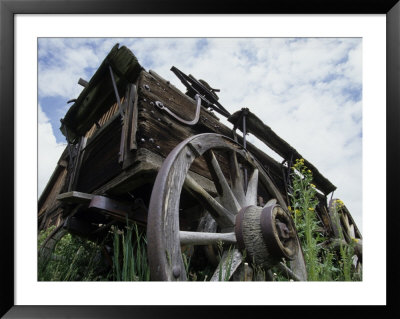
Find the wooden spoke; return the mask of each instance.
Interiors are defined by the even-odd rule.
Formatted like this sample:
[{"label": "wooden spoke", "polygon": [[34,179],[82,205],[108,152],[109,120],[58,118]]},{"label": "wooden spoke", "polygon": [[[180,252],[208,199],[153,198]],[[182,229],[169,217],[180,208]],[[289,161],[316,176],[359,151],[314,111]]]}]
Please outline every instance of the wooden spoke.
[{"label": "wooden spoke", "polygon": [[205,245],[216,244],[219,242],[235,244],[236,242],[236,238],[235,233],[214,233],[200,232],[180,231],[179,233],[180,237],[180,241],[181,245]]},{"label": "wooden spoke", "polygon": [[349,220],[347,214],[344,212],[340,215],[343,226],[345,233],[345,235],[350,236],[350,229]]},{"label": "wooden spoke", "polygon": [[254,169],[252,174],[248,182],[246,197],[246,205],[257,205],[257,200],[258,180],[258,169]]},{"label": "wooden spoke", "polygon": [[243,260],[242,254],[236,249],[224,251],[219,264],[210,281],[228,281],[240,265],[242,262],[242,258]]},{"label": "wooden spoke", "polygon": [[230,160],[231,174],[232,186],[232,190],[240,205],[243,207],[246,205],[246,198],[243,186],[243,181],[244,181],[241,170],[238,163],[237,156],[236,152],[230,152]]},{"label": "wooden spoke", "polygon": [[204,208],[207,209],[217,222],[222,228],[230,227],[234,225],[234,219],[235,221],[234,213],[225,208],[225,207],[214,198],[202,187],[191,177],[187,174],[184,184],[184,188],[195,197]]},{"label": "wooden spoke", "polygon": [[355,232],[354,226],[352,223],[350,226],[349,233],[351,238],[355,238],[356,237]]},{"label": "wooden spoke", "polygon": [[214,152],[211,150],[204,154],[204,159],[205,158],[209,169],[211,174],[219,196],[221,202],[226,208],[235,213],[239,211],[241,207],[236,198],[234,194],[229,186],[227,181],[215,156]]},{"label": "wooden spoke", "polygon": [[300,278],[299,278],[291,269],[284,264],[285,263],[280,262],[277,266],[282,272],[295,281],[300,281],[305,280]]}]

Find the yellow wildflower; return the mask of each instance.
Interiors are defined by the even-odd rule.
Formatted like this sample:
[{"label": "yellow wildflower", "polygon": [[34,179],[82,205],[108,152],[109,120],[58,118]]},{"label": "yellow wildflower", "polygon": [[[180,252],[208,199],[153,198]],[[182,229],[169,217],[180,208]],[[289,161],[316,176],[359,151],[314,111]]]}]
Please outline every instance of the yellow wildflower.
[{"label": "yellow wildflower", "polygon": [[308,169],[307,172],[310,173],[311,173],[311,170]]},{"label": "yellow wildflower", "polygon": [[288,206],[288,210],[291,211],[292,211],[292,210],[291,206]]},{"label": "yellow wildflower", "polygon": [[352,237],[352,239],[351,237],[352,241],[354,241],[356,243],[360,240],[357,239]]},{"label": "yellow wildflower", "polygon": [[312,207],[308,208],[309,211],[314,211],[314,208],[310,208]]},{"label": "yellow wildflower", "polygon": [[296,209],[295,212],[295,214],[299,215],[300,214],[300,210]]},{"label": "yellow wildflower", "polygon": [[317,187],[313,184],[310,184],[311,187],[315,188]]}]

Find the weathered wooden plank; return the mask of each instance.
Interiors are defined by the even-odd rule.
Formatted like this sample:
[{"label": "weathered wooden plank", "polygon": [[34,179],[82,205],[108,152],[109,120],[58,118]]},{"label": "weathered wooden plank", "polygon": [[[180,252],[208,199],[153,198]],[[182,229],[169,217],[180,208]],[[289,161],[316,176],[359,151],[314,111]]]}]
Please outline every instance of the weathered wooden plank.
[{"label": "weathered wooden plank", "polygon": [[135,90],[133,98],[133,100],[129,102],[132,104],[132,107],[130,115],[131,120],[130,131],[129,149],[130,151],[138,149],[137,148],[137,142],[136,138],[138,117],[138,101],[137,82],[135,85]]},{"label": "weathered wooden plank", "polygon": [[[194,100],[190,97],[182,92],[178,89],[172,84],[167,80],[162,77],[153,70],[149,70],[149,74],[157,81],[163,84],[163,85],[169,89],[168,92],[172,92],[170,90],[171,90],[175,93],[180,96],[184,99],[188,100],[189,103],[193,103]],[[217,119],[217,117],[212,113],[209,114],[213,116]]]},{"label": "weathered wooden plank", "polygon": [[[130,124],[129,117],[126,113],[121,120],[121,127],[122,125],[121,131],[120,146],[118,156],[118,162],[121,166],[123,162],[126,155],[127,147],[127,139],[128,137]],[[128,105],[127,101],[125,101],[121,107],[123,109],[127,109]],[[126,90],[129,91],[129,90],[130,89]]]},{"label": "weathered wooden plank", "polygon": [[85,204],[89,203],[92,200],[95,195],[87,193],[79,192],[75,191],[71,191],[69,192],[60,194],[55,198],[59,201],[67,203],[80,203]]},{"label": "weathered wooden plank", "polygon": [[69,182],[68,189],[68,191],[74,190],[76,187],[77,182],[85,151],[85,147],[87,142],[87,138],[85,137],[81,137],[78,149],[78,152],[75,159],[74,164]]},{"label": "weathered wooden plank", "polygon": [[100,128],[94,130],[91,136],[89,136],[85,147],[87,148],[91,147],[91,144],[96,141],[98,142],[102,137],[100,136],[104,135],[107,130],[109,130],[108,126],[112,125],[116,125],[115,124],[114,122],[118,120],[116,119],[120,119],[120,114],[117,112],[116,112],[112,114],[109,119],[102,124]]},{"label": "weathered wooden plank", "polygon": [[121,127],[120,116],[119,115],[111,122],[109,122],[106,126],[89,141],[85,149],[79,176],[75,190],[90,193],[101,185],[120,173],[122,169],[118,162],[118,157],[121,134]]},{"label": "weathered wooden plank", "polygon": [[[123,171],[112,179],[93,191],[94,194],[103,194],[105,193],[117,195],[132,191],[141,187],[147,184],[153,184],[158,171],[161,166],[164,159],[163,157],[144,148],[140,148],[135,154],[135,159],[134,164],[127,169]],[[212,181],[194,172],[189,171],[189,175],[210,194],[214,197],[216,194],[216,190]]]},{"label": "weathered wooden plank", "polygon": [[120,152],[123,152],[121,156],[123,161],[122,168],[125,169],[133,163],[134,159],[134,152],[131,152],[137,149],[137,145],[136,141],[137,121],[138,112],[137,109],[138,97],[136,85],[132,84],[129,84],[125,95],[127,104],[126,112],[124,118],[123,139],[121,139],[121,148]]}]

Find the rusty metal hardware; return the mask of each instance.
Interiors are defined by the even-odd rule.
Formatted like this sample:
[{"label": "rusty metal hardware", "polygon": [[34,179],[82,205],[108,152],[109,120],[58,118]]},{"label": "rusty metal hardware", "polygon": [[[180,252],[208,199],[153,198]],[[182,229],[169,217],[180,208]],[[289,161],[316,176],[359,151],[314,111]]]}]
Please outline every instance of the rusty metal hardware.
[{"label": "rusty metal hardware", "polygon": [[180,117],[174,113],[169,109],[161,102],[160,101],[156,101],[155,104],[160,110],[164,110],[166,112],[174,118],[180,122],[187,125],[194,125],[198,123],[200,116],[201,102],[202,98],[197,94],[196,94],[195,98],[197,102],[196,111],[194,119],[190,121],[185,120]]},{"label": "rusty metal hardware", "polygon": [[136,199],[134,203],[128,203],[119,201],[103,196],[98,195],[93,197],[88,207],[90,209],[97,210],[102,213],[108,214],[117,219],[124,221],[128,219],[144,224],[148,223],[147,222],[147,209],[141,199]]},{"label": "rusty metal hardware", "polygon": [[188,91],[189,95],[193,96],[197,94],[201,97],[204,102],[206,107],[209,107],[224,116],[229,118],[230,113],[219,103],[214,92],[219,91],[215,89],[209,89],[203,84],[195,78],[193,76],[189,76],[184,73],[175,67],[173,66],[171,70],[180,80],[184,84]]}]

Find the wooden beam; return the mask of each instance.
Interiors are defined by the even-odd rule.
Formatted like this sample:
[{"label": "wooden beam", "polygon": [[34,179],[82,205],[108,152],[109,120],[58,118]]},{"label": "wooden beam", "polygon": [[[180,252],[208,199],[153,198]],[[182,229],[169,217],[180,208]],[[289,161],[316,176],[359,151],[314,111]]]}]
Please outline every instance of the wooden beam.
[{"label": "wooden beam", "polygon": [[69,192],[60,194],[55,198],[58,200],[65,203],[77,203],[84,204],[87,203],[88,205],[95,195],[75,191],[71,191]]}]

